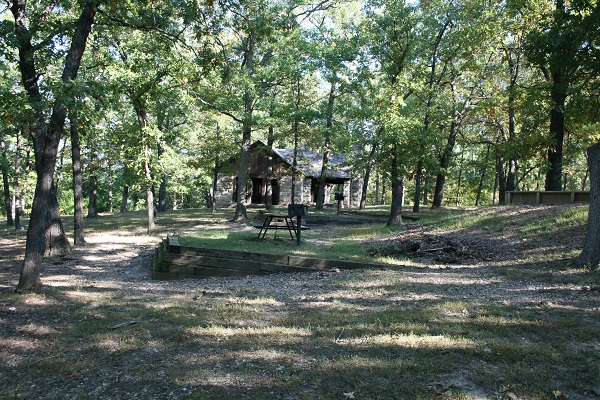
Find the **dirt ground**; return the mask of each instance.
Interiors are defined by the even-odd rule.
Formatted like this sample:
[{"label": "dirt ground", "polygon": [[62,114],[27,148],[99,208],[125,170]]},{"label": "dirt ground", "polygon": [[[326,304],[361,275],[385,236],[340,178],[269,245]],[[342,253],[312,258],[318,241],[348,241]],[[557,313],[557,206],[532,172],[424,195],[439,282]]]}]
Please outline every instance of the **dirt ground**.
[{"label": "dirt ground", "polygon": [[[573,206],[552,206],[524,207],[501,207],[489,211],[492,215],[511,223],[493,224],[482,228],[449,230],[434,232],[420,224],[415,224],[387,239],[365,242],[373,255],[382,255],[411,261],[410,267],[402,272],[405,281],[423,284],[429,292],[406,296],[441,297],[455,296],[466,300],[477,299],[477,303],[522,304],[560,304],[566,307],[573,302],[590,310],[598,310],[600,302],[600,284],[563,283],[559,285],[537,279],[528,279],[525,271],[522,278],[499,282],[494,279],[499,266],[511,267],[523,265],[524,261],[557,262],[543,257],[549,254],[577,254],[581,249],[585,233],[584,227],[580,226],[548,235],[542,233],[524,238],[519,232],[541,217],[565,212]],[[165,230],[153,235],[146,235],[141,232],[116,231],[87,234],[88,246],[74,248],[72,256],[46,259],[42,276],[43,284],[52,290],[82,293],[110,290],[113,297],[159,299],[163,296],[185,296],[198,301],[205,297],[241,292],[270,297],[284,306],[287,314],[302,309],[310,302],[328,302],[333,280],[343,275],[357,273],[353,271],[343,271],[231,278],[188,279],[173,281],[157,281],[151,279],[151,265],[154,248],[169,231]],[[27,304],[27,300],[15,300],[13,293],[17,284],[24,253],[25,233],[0,237],[0,329],[6,329],[12,339],[10,343],[0,340],[0,349],[14,347],[0,366],[0,381],[3,373],[10,374],[10,365],[21,365],[29,356],[36,340],[24,328],[36,313],[34,304]],[[578,393],[572,394],[571,399],[600,398],[600,382],[591,382]],[[101,380],[117,373],[106,369],[89,378],[92,386],[100,388],[107,383]],[[488,398],[478,392],[490,392],[463,382],[461,390],[472,393],[472,399]],[[162,398],[187,398],[185,390],[195,387],[182,385]],[[239,398],[252,398],[240,394],[256,383],[240,382]],[[181,227],[177,231],[198,230],[198,226]],[[43,398],[43,390],[31,388],[32,393]],[[237,224],[236,229],[246,229],[254,235],[251,227]],[[220,221],[213,224],[216,229],[228,221]],[[111,398],[128,398],[126,392]],[[362,293],[366,299],[376,294]],[[465,289],[465,281],[474,284]],[[64,398],[77,398],[76,394],[71,396],[67,394]],[[121,329],[118,323],[110,329]],[[289,398],[276,395],[272,398]],[[493,286],[485,282],[496,282]]]}]

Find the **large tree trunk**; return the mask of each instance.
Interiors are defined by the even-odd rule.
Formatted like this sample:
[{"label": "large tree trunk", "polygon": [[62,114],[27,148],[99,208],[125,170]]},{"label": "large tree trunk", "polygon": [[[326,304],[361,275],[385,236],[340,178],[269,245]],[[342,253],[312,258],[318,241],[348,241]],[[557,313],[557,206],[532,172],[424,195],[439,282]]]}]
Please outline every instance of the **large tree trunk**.
[{"label": "large tree trunk", "polygon": [[374,159],[377,149],[376,142],[372,146],[371,150],[365,171],[364,176],[359,207],[359,209],[364,210],[366,207],[366,202],[369,182]]},{"label": "large tree trunk", "polygon": [[454,120],[451,124],[446,146],[440,160],[440,173],[436,177],[436,182],[432,207],[437,208],[441,207],[443,203],[446,174],[450,165],[450,161],[451,159],[458,132],[457,125]]},{"label": "large tree trunk", "polygon": [[[217,209],[216,198],[216,194],[218,187],[218,174],[220,166],[220,155],[218,149],[216,149],[213,170],[213,174],[211,196],[210,200],[211,204],[211,212],[216,214]],[[220,125],[217,121],[216,130],[216,138],[218,142],[220,138]]]},{"label": "large tree trunk", "polygon": [[130,94],[136,114],[136,118],[139,126],[144,155],[143,160],[143,167],[145,182],[147,214],[147,233],[150,234],[156,228],[156,212],[153,179],[150,162],[151,158],[151,149],[148,142],[149,140],[146,130],[148,125],[147,113],[141,96]]},{"label": "large tree trunk", "polygon": [[[246,184],[248,176],[248,169],[250,154],[251,138],[253,119],[254,97],[250,88],[246,87],[244,95],[244,116],[242,125],[242,142],[238,170],[238,180],[237,189],[236,208],[234,218],[235,221],[243,221],[247,219],[246,202]],[[245,52],[246,63],[245,64],[248,75],[251,76],[254,74],[254,50],[256,38],[252,33],[248,39],[248,43]]]},{"label": "large tree trunk", "polygon": [[420,212],[421,195],[421,191],[423,172],[423,159],[424,158],[420,157],[416,167],[415,178],[415,190],[413,208],[413,212],[417,213]]},{"label": "large tree trunk", "polygon": [[[515,91],[517,87],[517,82],[519,75],[520,59],[521,55],[517,52],[514,56],[518,58],[515,60],[512,53],[507,49],[505,49],[508,62],[510,81],[508,89],[508,138],[510,143],[513,144],[516,138],[516,106]],[[514,151],[511,151],[508,161],[508,165],[505,180],[505,185],[503,181],[503,191],[499,201],[503,204],[506,204],[505,191],[512,191],[516,190],[517,159],[514,156]]]},{"label": "large tree trunk", "polygon": [[158,212],[166,212],[167,210],[167,188],[166,175],[162,174],[161,181],[159,186],[158,207]]},{"label": "large tree trunk", "polygon": [[51,190],[57,155],[59,139],[61,138],[67,113],[66,101],[72,88],[72,83],[76,78],[86,44],[97,9],[97,1],[86,1],[75,27],[69,50],[66,57],[62,77],[64,85],[63,92],[57,94],[57,100],[53,106],[49,124],[46,125],[44,111],[40,106],[44,104],[38,85],[39,73],[36,68],[34,58],[35,50],[31,42],[32,37],[26,25],[26,1],[14,1],[11,5],[11,11],[15,21],[15,30],[19,55],[19,68],[21,72],[23,84],[28,95],[29,102],[34,109],[33,138],[37,180],[27,236],[25,256],[18,285],[16,291],[26,291],[34,289],[41,284],[40,274],[46,243],[46,232],[52,197]]},{"label": "large tree trunk", "polygon": [[60,214],[55,185],[52,184],[51,189],[48,216],[48,224],[46,230],[46,249],[45,256],[68,255],[71,253],[71,246],[65,232]]},{"label": "large tree trunk", "polygon": [[587,152],[588,158],[588,163],[590,179],[590,204],[588,216],[587,231],[583,251],[575,261],[575,264],[580,266],[587,265],[594,269],[600,268],[600,143],[596,143],[588,148]]},{"label": "large tree trunk", "polygon": [[88,209],[87,218],[98,218],[97,205],[97,193],[98,189],[97,178],[95,175],[89,175],[89,182],[88,205]]},{"label": "large tree trunk", "polygon": [[[167,179],[166,174],[162,173],[161,180],[159,187],[158,204],[158,212],[167,212]],[[164,153],[163,147],[159,143],[157,152],[159,161]]]},{"label": "large tree trunk", "polygon": [[20,187],[19,178],[21,171],[21,162],[22,140],[22,136],[18,131],[17,135],[17,139],[15,155],[14,169],[13,190],[14,191],[11,209],[13,210],[14,220],[14,225],[15,231],[21,230],[22,228],[20,221],[22,211],[21,204],[21,192]]},{"label": "large tree trunk", "polygon": [[274,134],[274,128],[271,124],[269,130],[267,141],[268,154],[267,155],[267,168],[266,183],[265,204],[267,211],[273,207],[273,190],[272,186],[273,172],[273,147],[275,139]]},{"label": "large tree trunk", "polygon": [[5,142],[4,141],[4,136],[1,136],[0,139],[1,157],[0,164],[2,172],[3,183],[4,199],[7,217],[7,226],[13,226],[14,224],[13,213],[12,208],[11,195],[9,179],[8,162]]},{"label": "large tree trunk", "polygon": [[393,145],[391,157],[391,168],[392,190],[392,200],[389,219],[386,226],[390,226],[402,223],[402,218],[401,214],[403,202],[404,182],[404,178],[399,173],[397,145],[395,142]]},{"label": "large tree trunk", "polygon": [[476,198],[475,206],[479,206],[484,185],[485,179],[485,173],[486,171],[490,153],[490,144],[488,144],[485,159],[483,165],[481,168],[480,182],[479,183]]},{"label": "large tree trunk", "polygon": [[501,153],[498,151],[496,155],[496,160],[495,165],[497,182],[498,186],[498,204],[506,204],[506,176],[504,168],[504,160]]},{"label": "large tree trunk", "polygon": [[548,156],[549,168],[546,174],[545,187],[545,191],[558,191],[562,190],[562,168],[563,148],[565,121],[564,109],[567,95],[567,83],[563,73],[559,71],[555,71],[552,75],[553,83],[551,91],[552,106],[550,118],[550,138],[552,143],[548,151]]},{"label": "large tree trunk", "polygon": [[73,186],[74,196],[74,245],[85,245],[84,228],[83,197],[83,183],[80,148],[80,137],[78,129],[76,113],[72,108],[70,111],[70,130],[72,153]]},{"label": "large tree trunk", "polygon": [[236,202],[236,209],[234,217],[234,221],[243,221],[247,219],[246,204],[246,198],[248,171],[249,160],[250,156],[251,138],[251,125],[246,125],[243,130],[242,141],[238,171],[237,193]]},{"label": "large tree trunk", "polygon": [[333,124],[333,108],[335,100],[335,82],[332,82],[331,84],[328,102],[325,137],[324,147],[321,172],[319,178],[319,182],[316,203],[316,210],[322,210],[325,202],[326,173],[329,162],[330,154],[330,147]]},{"label": "large tree trunk", "polygon": [[129,211],[129,188],[128,184],[123,186],[120,213],[124,213]]}]

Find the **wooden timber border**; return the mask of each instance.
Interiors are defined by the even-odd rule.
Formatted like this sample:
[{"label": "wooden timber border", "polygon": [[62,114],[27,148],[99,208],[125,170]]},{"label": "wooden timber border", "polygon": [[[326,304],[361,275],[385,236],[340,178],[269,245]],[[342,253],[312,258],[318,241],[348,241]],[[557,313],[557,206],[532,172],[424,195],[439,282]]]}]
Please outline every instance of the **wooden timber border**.
[{"label": "wooden timber border", "polygon": [[389,268],[391,265],[330,259],[312,258],[288,255],[281,255],[230,250],[180,246],[177,236],[167,236],[155,250],[152,275],[153,279],[175,279],[185,277],[215,277],[261,275],[276,273],[313,272],[331,269],[360,269],[372,267]]}]

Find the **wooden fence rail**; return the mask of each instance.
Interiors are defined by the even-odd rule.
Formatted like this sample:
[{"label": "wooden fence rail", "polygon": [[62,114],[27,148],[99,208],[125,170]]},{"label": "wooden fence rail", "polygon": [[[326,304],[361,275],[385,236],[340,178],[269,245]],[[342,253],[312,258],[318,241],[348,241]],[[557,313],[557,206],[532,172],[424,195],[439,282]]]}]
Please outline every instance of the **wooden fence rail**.
[{"label": "wooden fence rail", "polygon": [[544,204],[558,204],[580,203],[590,202],[590,191],[507,191],[507,204],[529,204],[533,205]]}]

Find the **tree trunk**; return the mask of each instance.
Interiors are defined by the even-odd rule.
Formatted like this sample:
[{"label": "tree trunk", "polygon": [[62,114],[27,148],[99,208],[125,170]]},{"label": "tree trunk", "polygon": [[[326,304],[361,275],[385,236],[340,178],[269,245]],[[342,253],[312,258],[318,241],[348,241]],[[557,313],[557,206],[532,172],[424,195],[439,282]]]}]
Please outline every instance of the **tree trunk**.
[{"label": "tree trunk", "polygon": [[97,177],[94,175],[89,175],[89,182],[88,205],[88,209],[87,218],[98,218],[97,205]]},{"label": "tree trunk", "polygon": [[429,190],[431,182],[431,178],[428,174],[425,178],[425,183],[423,193],[423,205],[427,206],[429,201]]},{"label": "tree trunk", "polygon": [[0,138],[0,143],[1,153],[2,159],[0,160],[0,164],[2,172],[3,183],[4,199],[7,217],[7,226],[13,226],[14,222],[12,208],[11,195],[9,179],[8,162],[5,141],[4,143],[4,138],[3,134]]},{"label": "tree trunk", "polygon": [[[213,174],[211,195],[210,204],[212,213],[216,213],[217,209],[216,200],[216,194],[218,187],[218,174],[220,166],[220,155],[218,149],[215,149],[215,156],[213,168]],[[218,142],[220,138],[220,124],[221,123],[217,122],[216,129],[216,138]],[[174,196],[174,203],[176,200],[176,196]]]},{"label": "tree trunk", "polygon": [[70,113],[70,130],[72,153],[73,186],[74,198],[74,245],[85,245],[84,228],[83,197],[83,183],[80,148],[80,137],[77,122],[77,118],[75,110],[71,108]]},{"label": "tree trunk", "polygon": [[550,118],[550,138],[552,143],[548,151],[548,156],[549,168],[546,174],[545,187],[545,191],[560,191],[562,188],[562,169],[563,147],[565,123],[565,116],[564,111],[567,94],[567,82],[563,73],[559,71],[555,71],[552,75],[553,83],[551,91],[552,106]]},{"label": "tree trunk", "polygon": [[587,232],[582,253],[579,256],[575,261],[575,265],[581,266],[586,265],[593,269],[600,269],[600,143],[596,143],[588,148],[587,152],[588,158],[588,163],[590,179],[590,205],[588,215]]},{"label": "tree trunk", "polygon": [[[167,212],[167,179],[166,174],[162,173],[161,180],[159,187],[158,201],[158,205],[157,212]],[[158,160],[160,160],[164,152],[163,148],[159,142],[157,150]]]},{"label": "tree trunk", "polygon": [[59,206],[56,193],[56,188],[54,184],[52,184],[51,189],[49,206],[46,231],[46,249],[45,256],[68,255],[71,253],[71,246],[65,232],[59,210]]},{"label": "tree trunk", "polygon": [[234,217],[234,221],[243,221],[247,219],[246,204],[246,193],[247,189],[246,186],[248,174],[248,168],[250,155],[251,139],[251,125],[246,125],[243,130],[242,138],[242,142],[239,165],[238,172],[237,195],[236,200],[236,209]]},{"label": "tree trunk", "polygon": [[22,211],[21,204],[21,191],[19,185],[19,177],[21,173],[21,160],[22,142],[22,138],[21,134],[17,131],[17,139],[15,155],[15,166],[13,184],[13,199],[11,209],[13,210],[14,220],[14,225],[15,231],[21,230],[22,228],[20,221]]},{"label": "tree trunk", "polygon": [[121,214],[129,211],[129,187],[128,185],[124,185],[123,187],[121,205],[120,210]]},{"label": "tree trunk", "polygon": [[375,156],[377,145],[374,143],[370,152],[368,161],[367,166],[365,170],[362,189],[361,194],[359,209],[364,210],[366,207],[366,203],[368,188],[373,162]]},{"label": "tree trunk", "polygon": [[333,124],[333,108],[335,100],[335,82],[332,82],[328,99],[328,103],[326,125],[324,149],[323,155],[321,172],[319,178],[319,183],[317,195],[316,208],[318,210],[322,210],[324,205],[325,199],[326,175],[327,168],[329,163],[330,151],[329,147],[330,147]]},{"label": "tree trunk", "polygon": [[86,1],[76,25],[65,61],[62,77],[63,91],[56,93],[57,99],[53,106],[48,126],[45,121],[44,110],[41,106],[44,102],[39,89],[38,80],[41,75],[36,68],[34,58],[35,49],[31,43],[32,36],[26,25],[26,1],[16,1],[11,3],[11,12],[15,21],[15,31],[19,56],[19,67],[28,100],[34,111],[33,138],[37,180],[29,225],[27,233],[25,256],[17,288],[19,292],[32,290],[41,284],[40,276],[46,241],[45,237],[52,198],[51,192],[59,141],[62,135],[67,112],[66,102],[72,89],[72,83],[76,78],[86,44],[97,9],[97,1]]},{"label": "tree trunk", "polygon": [[150,166],[150,148],[146,143],[144,151],[145,153],[143,168],[144,166],[145,180],[146,190],[147,212],[148,219],[147,224],[147,233],[149,234],[155,230],[156,224],[156,212],[154,200],[154,192],[152,182],[152,176]]},{"label": "tree trunk", "polygon": [[[250,88],[246,86],[244,96],[244,116],[242,124],[242,142],[238,170],[238,182],[237,189],[236,208],[234,218],[235,221],[243,221],[247,219],[246,202],[246,184],[248,176],[248,168],[250,155],[251,139],[253,120],[254,97]],[[245,51],[245,65],[249,78],[254,74],[254,50],[256,38],[253,33],[249,36]]]},{"label": "tree trunk", "polygon": [[391,226],[395,224],[401,224],[402,220],[401,211],[402,211],[404,187],[404,178],[399,173],[397,144],[394,142],[391,155],[391,167],[392,189],[392,200],[389,219],[388,218],[387,226]]},{"label": "tree trunk", "polygon": [[566,96],[566,90],[563,86],[561,75],[560,73],[554,73],[554,81],[552,85],[552,109],[550,112],[550,137],[553,143],[548,150],[548,163],[551,165],[546,173],[546,181],[545,190],[550,191],[558,191],[562,189],[562,164],[563,142],[565,134],[565,116],[564,111]]},{"label": "tree trunk", "polygon": [[273,174],[273,147],[275,139],[274,134],[274,128],[271,124],[269,127],[267,142],[268,153],[267,156],[267,168],[266,183],[265,204],[267,211],[273,207],[273,190],[272,186]]},{"label": "tree trunk", "polygon": [[166,212],[167,210],[167,188],[166,175],[162,174],[161,181],[159,186],[158,207],[158,212]]},{"label": "tree trunk", "polygon": [[296,185],[297,173],[298,149],[299,143],[299,119],[298,114],[300,106],[300,95],[301,91],[300,82],[300,77],[296,75],[296,100],[294,118],[292,129],[294,134],[294,148],[293,152],[292,173],[291,203],[294,204],[295,202]]},{"label": "tree trunk", "polygon": [[419,158],[416,169],[415,178],[415,191],[413,207],[413,212],[416,213],[420,212],[421,194],[421,187],[423,172],[423,159]]},{"label": "tree trunk", "polygon": [[458,132],[458,128],[454,120],[450,125],[450,130],[446,146],[440,160],[440,172],[437,176],[432,207],[437,208],[441,207],[443,203],[445,182],[446,180],[446,174],[450,165],[451,158]]},{"label": "tree trunk", "polygon": [[487,168],[487,164],[489,160],[490,150],[490,144],[488,144],[485,157],[484,164],[481,169],[480,181],[478,187],[476,198],[475,206],[479,206],[479,202],[480,202],[484,184],[485,178],[485,173]]},{"label": "tree trunk", "polygon": [[156,211],[154,201],[154,194],[152,185],[150,179],[152,178],[149,174],[149,163],[145,161],[144,166],[146,178],[146,189],[147,211],[148,220],[147,225],[147,233],[149,234],[155,230],[156,226]]},{"label": "tree trunk", "polygon": [[[516,120],[515,115],[516,111],[516,107],[515,91],[517,87],[517,81],[519,76],[520,58],[520,53],[514,54],[517,58],[516,61],[510,51],[506,49],[506,55],[508,62],[510,80],[508,90],[508,138],[510,143],[513,144],[516,139]],[[516,187],[517,161],[514,157],[514,151],[512,151],[508,159],[508,166],[504,183],[504,176],[503,179],[503,191],[500,200],[503,205],[507,202],[505,197],[506,191],[514,191]]]},{"label": "tree trunk", "polygon": [[496,157],[496,161],[495,166],[498,185],[498,204],[506,204],[506,177],[504,167],[504,161],[501,153],[497,151]]}]

